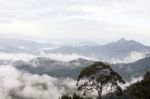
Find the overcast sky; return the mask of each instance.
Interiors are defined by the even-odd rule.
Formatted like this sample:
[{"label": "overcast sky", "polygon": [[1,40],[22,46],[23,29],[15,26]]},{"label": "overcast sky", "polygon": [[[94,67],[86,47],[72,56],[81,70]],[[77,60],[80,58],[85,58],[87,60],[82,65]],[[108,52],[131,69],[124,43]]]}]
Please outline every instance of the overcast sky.
[{"label": "overcast sky", "polygon": [[66,38],[73,39],[71,38],[93,41],[105,42],[118,39],[122,37],[129,39],[134,39],[144,43],[150,45],[150,0],[0,0],[0,33],[7,34],[12,34],[9,36],[16,34],[20,35],[24,35],[41,38],[65,39]]}]

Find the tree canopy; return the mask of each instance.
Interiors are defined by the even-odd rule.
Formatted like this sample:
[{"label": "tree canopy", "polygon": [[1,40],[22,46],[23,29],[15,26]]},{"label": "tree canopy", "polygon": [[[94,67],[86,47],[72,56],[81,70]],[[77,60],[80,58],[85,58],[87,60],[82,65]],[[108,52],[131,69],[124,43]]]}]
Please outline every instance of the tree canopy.
[{"label": "tree canopy", "polygon": [[138,83],[132,84],[132,85],[128,87],[127,91],[130,96],[128,96],[132,99],[150,99],[150,72],[146,72],[144,76],[143,80],[136,82]]},{"label": "tree canopy", "polygon": [[73,96],[64,95],[60,98],[58,99],[86,99],[88,98],[84,98],[80,96],[75,93],[74,92]]},{"label": "tree canopy", "polygon": [[107,94],[111,94],[112,92],[116,92],[118,94],[122,94],[122,91],[118,84],[118,83],[122,83],[124,84],[125,82],[120,75],[111,68],[108,64],[101,62],[97,62],[83,69],[80,73],[78,77],[77,83],[78,89],[78,90],[83,92],[83,93],[85,96],[87,92],[88,93],[95,91],[94,90],[98,92],[98,98],[101,99],[102,99],[102,95],[103,93]]}]

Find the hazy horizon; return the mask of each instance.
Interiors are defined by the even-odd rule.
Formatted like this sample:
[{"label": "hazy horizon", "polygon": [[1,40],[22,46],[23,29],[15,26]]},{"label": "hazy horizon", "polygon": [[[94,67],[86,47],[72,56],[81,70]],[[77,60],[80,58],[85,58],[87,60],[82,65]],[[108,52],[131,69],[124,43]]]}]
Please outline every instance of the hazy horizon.
[{"label": "hazy horizon", "polygon": [[75,44],[86,43],[90,43],[102,45],[110,43],[115,42],[121,39],[129,40],[133,40],[147,46],[150,46],[150,43],[148,42],[146,42],[146,40],[135,39],[125,38],[127,37],[123,37],[119,36],[121,37],[115,37],[117,38],[106,40],[108,39],[98,39],[96,40],[88,39],[72,38],[43,38],[25,35],[20,34],[12,33],[13,35],[0,33],[1,34],[0,37],[0,38],[9,39],[16,39],[29,40],[43,43],[45,42],[53,44],[66,45],[74,44],[77,45]]},{"label": "hazy horizon", "polygon": [[150,45],[150,41],[149,36],[150,38],[149,22],[150,16],[149,12],[150,8],[149,6],[150,2],[149,0],[119,0],[121,1],[115,0],[110,0],[112,1],[106,0],[107,1],[99,0],[74,0],[76,1],[70,0],[20,0],[15,0],[11,1],[7,0],[0,0],[0,11],[1,9],[0,16],[0,35],[5,34],[11,37],[15,36],[17,37],[24,38],[41,39],[39,40],[64,39],[70,41],[73,39],[96,42],[108,43],[108,42],[117,40],[123,37],[130,40],[131,39],[135,40],[147,45]]},{"label": "hazy horizon", "polygon": [[[133,87],[137,93],[139,88],[139,94],[144,95],[150,89],[148,85],[144,86],[143,79],[145,72],[150,70],[150,29],[149,25],[150,21],[150,0],[0,0],[0,75],[0,99],[59,99],[64,95],[69,95],[68,99],[72,98],[73,94],[77,99],[76,94],[82,97],[84,93],[84,99],[88,98],[93,99],[110,98],[131,98],[135,94],[131,92]],[[136,81],[139,87],[137,88],[133,86]],[[141,89],[146,89],[146,91],[141,92]],[[79,83],[80,78],[84,80]],[[139,85],[141,79],[143,84]],[[119,83],[124,83],[124,81],[127,83],[123,85]],[[61,99],[66,99],[66,96]]]}]

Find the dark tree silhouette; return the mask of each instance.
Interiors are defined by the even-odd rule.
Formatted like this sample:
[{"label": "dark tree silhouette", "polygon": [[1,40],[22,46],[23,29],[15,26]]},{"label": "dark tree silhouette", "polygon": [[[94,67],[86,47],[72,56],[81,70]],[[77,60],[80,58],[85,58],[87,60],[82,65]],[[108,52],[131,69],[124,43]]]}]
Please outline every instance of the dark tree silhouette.
[{"label": "dark tree silhouette", "polygon": [[125,82],[120,75],[116,72],[108,65],[102,62],[97,62],[95,63],[94,64],[87,67],[82,70],[79,75],[78,78],[77,82],[78,90],[83,92],[84,95],[86,95],[86,94],[94,91],[95,89],[98,93],[98,99],[102,99],[103,97],[102,98],[102,93],[104,93],[104,90],[106,94],[110,94],[116,92],[118,93],[116,94],[121,94],[122,92],[121,88],[119,87],[118,83],[122,83],[124,84]]},{"label": "dark tree silhouette", "polygon": [[60,98],[58,99],[87,99],[80,96],[75,93],[74,92],[73,96],[70,96],[64,95]]},{"label": "dark tree silhouette", "polygon": [[146,75],[145,73],[144,77],[142,81],[138,81],[138,82],[130,86],[129,87],[127,90],[128,91],[131,98],[132,99],[150,99],[150,72],[146,72]]}]

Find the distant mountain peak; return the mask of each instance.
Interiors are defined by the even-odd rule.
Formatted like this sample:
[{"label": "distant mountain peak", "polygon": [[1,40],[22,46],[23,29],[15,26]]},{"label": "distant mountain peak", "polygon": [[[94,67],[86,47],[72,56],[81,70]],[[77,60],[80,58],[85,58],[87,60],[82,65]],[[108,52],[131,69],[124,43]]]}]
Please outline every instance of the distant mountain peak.
[{"label": "distant mountain peak", "polygon": [[138,45],[136,44],[140,45],[138,44],[142,45],[142,44],[134,40],[128,40],[124,38],[119,39],[117,42],[116,40],[117,45],[119,43],[126,43],[131,44],[135,44]]},{"label": "distant mountain peak", "polygon": [[111,44],[116,44],[114,45],[122,44],[126,44],[126,46],[134,46],[138,47],[136,46],[143,47],[144,47],[144,45],[134,40],[128,40],[124,38],[119,39],[118,41],[110,43]]},{"label": "distant mountain peak", "polygon": [[89,42],[83,41],[85,42],[80,42],[77,46],[81,47],[84,46],[96,46],[100,45],[94,42]]},{"label": "distant mountain peak", "polygon": [[129,40],[124,39],[126,38],[122,38],[117,41],[118,42],[127,42]]}]

